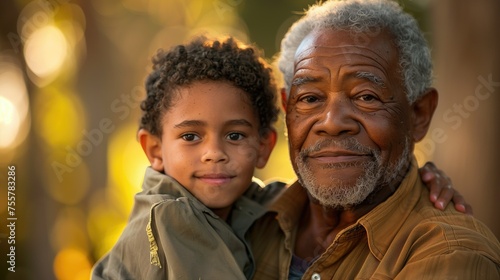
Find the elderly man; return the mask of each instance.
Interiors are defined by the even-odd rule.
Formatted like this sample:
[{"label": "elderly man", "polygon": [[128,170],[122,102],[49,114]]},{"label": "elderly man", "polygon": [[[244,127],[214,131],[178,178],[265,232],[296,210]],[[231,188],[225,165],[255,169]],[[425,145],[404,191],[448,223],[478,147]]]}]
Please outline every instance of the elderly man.
[{"label": "elderly man", "polygon": [[431,85],[432,66],[429,50],[415,20],[394,2],[386,1],[331,1],[312,7],[303,18],[293,25],[283,40],[278,64],[285,78],[286,117],[291,160],[299,180],[290,186],[271,206],[272,211],[255,225],[251,235],[257,267],[255,279],[500,279],[500,243],[485,225],[471,216],[460,214],[450,206],[443,213],[433,207],[418,175],[417,163],[413,155],[414,143],[421,140],[426,134],[438,101],[438,93]]}]

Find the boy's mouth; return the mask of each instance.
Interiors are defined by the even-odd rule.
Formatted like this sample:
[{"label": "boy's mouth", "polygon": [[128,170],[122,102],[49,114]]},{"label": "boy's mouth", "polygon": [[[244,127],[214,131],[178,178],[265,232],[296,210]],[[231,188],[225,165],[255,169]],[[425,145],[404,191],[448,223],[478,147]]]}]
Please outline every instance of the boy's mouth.
[{"label": "boy's mouth", "polygon": [[196,176],[196,178],[197,178],[202,181],[211,184],[221,185],[220,184],[228,183],[232,178],[237,177],[228,174],[220,173],[212,173],[210,174],[205,174]]}]

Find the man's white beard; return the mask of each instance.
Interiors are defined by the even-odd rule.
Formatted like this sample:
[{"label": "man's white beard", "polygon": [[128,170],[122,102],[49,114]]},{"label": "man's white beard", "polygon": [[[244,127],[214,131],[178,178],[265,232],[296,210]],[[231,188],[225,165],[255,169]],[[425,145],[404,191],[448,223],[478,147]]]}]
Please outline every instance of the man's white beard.
[{"label": "man's white beard", "polygon": [[[406,139],[404,149],[402,154],[398,161],[384,168],[380,152],[363,146],[355,138],[349,138],[341,141],[329,140],[321,141],[310,147],[300,152],[296,159],[298,178],[302,186],[306,188],[313,198],[317,199],[322,206],[330,208],[349,208],[359,204],[366,200],[372,193],[383,187],[398,187],[393,185],[396,178],[405,175],[409,162],[410,144],[408,138]],[[305,160],[308,154],[314,151],[318,151],[327,146],[333,146],[360,153],[373,155],[371,161],[360,163],[355,163],[365,170],[364,174],[358,177],[354,186],[345,184],[346,183],[336,178],[331,178],[331,183],[327,184],[319,184]],[[351,164],[333,164],[324,167],[328,169],[337,169],[344,168]]]}]

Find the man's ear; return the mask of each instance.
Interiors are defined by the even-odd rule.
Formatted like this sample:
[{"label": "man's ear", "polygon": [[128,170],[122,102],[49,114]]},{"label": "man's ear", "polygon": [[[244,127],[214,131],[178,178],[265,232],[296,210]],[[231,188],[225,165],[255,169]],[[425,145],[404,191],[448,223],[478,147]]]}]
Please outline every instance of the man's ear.
[{"label": "man's ear", "polygon": [[282,106],[284,110],[284,112],[286,112],[287,102],[288,101],[287,98],[286,90],[285,88],[281,88],[280,95],[281,93],[281,98]]},{"label": "man's ear", "polygon": [[161,139],[144,129],[140,129],[137,136],[142,148],[148,159],[152,168],[157,171],[162,172],[164,171],[163,165],[162,152],[161,143]]},{"label": "man's ear", "polygon": [[268,161],[272,151],[275,146],[277,139],[277,133],[275,129],[270,129],[265,135],[261,136],[260,143],[258,159],[257,158],[256,167],[259,168],[264,168]]},{"label": "man's ear", "polygon": [[430,126],[431,120],[437,106],[438,102],[438,91],[434,88],[429,88],[426,93],[417,100],[412,104],[413,116],[413,137],[415,142],[422,140],[425,136]]}]

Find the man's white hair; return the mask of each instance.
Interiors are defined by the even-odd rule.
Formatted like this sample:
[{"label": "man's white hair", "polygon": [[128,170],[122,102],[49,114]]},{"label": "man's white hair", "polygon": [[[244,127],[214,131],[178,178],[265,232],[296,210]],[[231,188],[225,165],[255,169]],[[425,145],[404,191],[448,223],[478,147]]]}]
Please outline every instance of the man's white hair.
[{"label": "man's white hair", "polygon": [[332,0],[312,6],[300,20],[293,24],[281,42],[281,52],[278,58],[278,66],[283,75],[287,96],[290,92],[294,68],[294,59],[297,48],[303,40],[311,31],[323,29],[338,29],[351,31],[356,37],[357,33],[361,45],[383,31],[387,31],[391,34],[399,52],[399,63],[408,99],[412,103],[420,97],[430,86],[432,82],[432,65],[430,51],[426,41],[415,20],[412,16],[404,12],[396,2],[388,0]]}]

